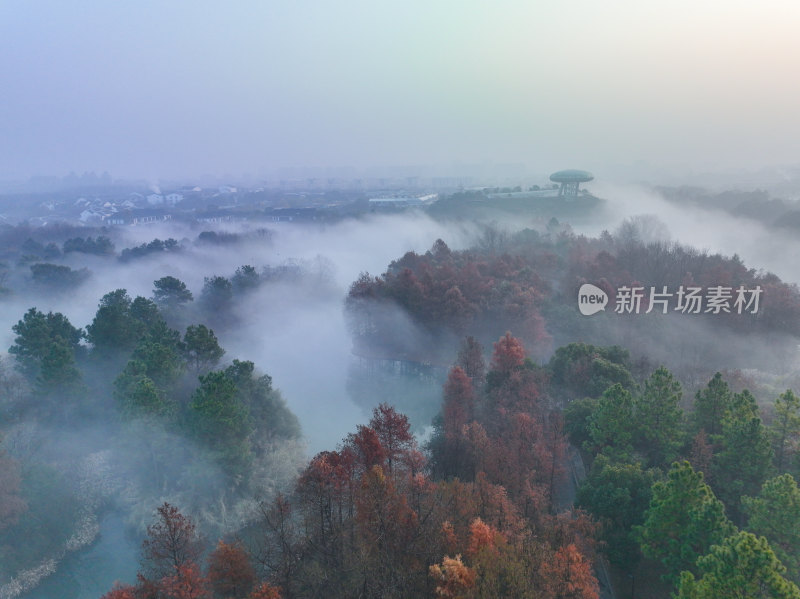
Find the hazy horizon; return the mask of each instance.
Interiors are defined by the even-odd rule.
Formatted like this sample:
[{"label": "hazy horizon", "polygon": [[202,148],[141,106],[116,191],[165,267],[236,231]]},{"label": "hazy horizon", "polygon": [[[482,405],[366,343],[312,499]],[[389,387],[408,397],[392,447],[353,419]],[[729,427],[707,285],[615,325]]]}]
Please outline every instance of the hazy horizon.
[{"label": "hazy horizon", "polygon": [[538,174],[571,167],[617,173],[633,166],[679,173],[800,165],[796,143],[800,124],[794,116],[800,88],[794,76],[800,61],[800,4],[777,1],[756,4],[684,1],[660,4],[616,0],[607,3],[506,0],[502,2],[378,3],[350,0],[333,3],[213,2],[62,3],[44,0],[33,2],[8,1],[0,5],[0,75],[5,93],[0,118],[0,180],[21,180],[31,176],[106,171],[123,178],[194,178],[204,175],[263,178],[306,169],[337,173],[424,169],[450,174],[480,167]]}]

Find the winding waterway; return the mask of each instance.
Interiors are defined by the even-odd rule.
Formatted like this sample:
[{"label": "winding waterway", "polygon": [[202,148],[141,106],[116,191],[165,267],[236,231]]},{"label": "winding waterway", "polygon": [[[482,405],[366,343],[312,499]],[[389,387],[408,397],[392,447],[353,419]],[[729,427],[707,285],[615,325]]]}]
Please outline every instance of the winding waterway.
[{"label": "winding waterway", "polygon": [[56,572],[43,580],[38,586],[21,597],[21,599],[98,599],[111,588],[114,582],[134,583],[138,564],[140,542],[126,533],[122,514],[118,512],[109,512],[101,521],[99,534],[94,543],[87,548],[68,554],[58,565]]}]

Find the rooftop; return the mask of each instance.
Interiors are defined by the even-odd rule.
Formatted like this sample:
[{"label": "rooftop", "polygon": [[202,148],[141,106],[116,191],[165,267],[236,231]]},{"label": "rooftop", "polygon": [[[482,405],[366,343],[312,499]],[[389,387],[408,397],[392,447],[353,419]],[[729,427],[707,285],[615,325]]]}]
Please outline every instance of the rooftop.
[{"label": "rooftop", "polygon": [[557,183],[578,183],[587,182],[593,180],[593,175],[587,171],[572,169],[559,171],[550,175],[550,180]]}]

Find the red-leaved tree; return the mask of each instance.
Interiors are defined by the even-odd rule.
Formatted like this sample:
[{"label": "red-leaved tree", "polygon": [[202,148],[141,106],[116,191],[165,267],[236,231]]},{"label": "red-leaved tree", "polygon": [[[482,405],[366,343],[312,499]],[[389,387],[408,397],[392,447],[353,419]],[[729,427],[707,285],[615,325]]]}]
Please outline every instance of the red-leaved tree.
[{"label": "red-leaved tree", "polygon": [[176,575],[189,563],[197,564],[203,551],[203,546],[192,520],[188,517],[181,514],[177,507],[166,502],[157,509],[157,519],[155,523],[147,527],[147,537],[142,544],[142,555],[143,577],[150,580],[158,580]]},{"label": "red-leaved tree", "polygon": [[209,580],[203,577],[197,564],[191,561],[187,561],[177,568],[174,574],[163,578],[158,585],[159,593],[157,597],[167,599],[211,599],[212,595],[207,585]]},{"label": "red-leaved tree", "polygon": [[512,336],[509,331],[494,344],[494,352],[491,365],[492,370],[502,374],[508,374],[516,368],[522,365],[525,359],[525,350],[522,343],[517,339]]},{"label": "red-leaved tree", "polygon": [[598,583],[591,566],[573,543],[559,548],[549,560],[542,562],[540,570],[544,588],[544,598],[549,599],[598,599],[599,595]]},{"label": "red-leaved tree", "polygon": [[249,557],[242,546],[240,542],[226,543],[220,540],[215,550],[208,557],[208,579],[211,587],[216,595],[229,599],[244,599],[252,589],[256,581],[256,575]]},{"label": "red-leaved tree", "polygon": [[414,438],[410,431],[408,417],[399,413],[391,406],[382,402],[378,407],[373,409],[373,415],[368,426],[375,432],[385,455],[389,474],[392,474],[394,466],[403,453],[411,451],[414,447]]}]

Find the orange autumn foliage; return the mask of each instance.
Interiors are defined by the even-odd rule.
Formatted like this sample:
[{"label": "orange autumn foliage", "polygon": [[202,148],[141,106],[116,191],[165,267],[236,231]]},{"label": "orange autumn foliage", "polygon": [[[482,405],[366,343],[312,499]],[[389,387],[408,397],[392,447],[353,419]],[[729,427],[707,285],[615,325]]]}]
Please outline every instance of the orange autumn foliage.
[{"label": "orange autumn foliage", "polygon": [[598,583],[591,566],[574,544],[569,544],[558,549],[550,560],[541,563],[540,571],[545,587],[545,598],[550,599],[599,599]]},{"label": "orange autumn foliage", "polygon": [[460,554],[455,556],[457,557],[453,558],[445,556],[441,564],[434,564],[429,567],[429,575],[438,583],[435,590],[437,596],[452,599],[464,599],[467,597],[466,592],[474,586],[476,578],[476,572],[462,563]]},{"label": "orange autumn foliage", "polygon": [[220,540],[216,548],[210,555],[208,561],[208,579],[215,593],[222,597],[243,597],[251,590],[256,580],[256,574],[244,549],[239,542],[229,544]]},{"label": "orange autumn foliage", "polygon": [[521,342],[512,336],[510,332],[505,332],[507,333],[495,343],[491,366],[492,370],[497,371],[503,374],[507,374],[524,363],[525,357],[525,350]]},{"label": "orange autumn foliage", "polygon": [[500,533],[482,521],[481,518],[477,518],[470,524],[469,535],[469,542],[467,550],[467,555],[474,556],[485,547],[496,552],[497,543]]},{"label": "orange autumn foliage", "polygon": [[211,599],[211,593],[207,587],[207,579],[201,575],[199,567],[193,562],[186,562],[177,568],[175,574],[163,578],[158,585],[160,591],[159,596],[163,596],[167,599]]}]

